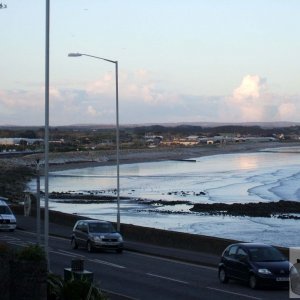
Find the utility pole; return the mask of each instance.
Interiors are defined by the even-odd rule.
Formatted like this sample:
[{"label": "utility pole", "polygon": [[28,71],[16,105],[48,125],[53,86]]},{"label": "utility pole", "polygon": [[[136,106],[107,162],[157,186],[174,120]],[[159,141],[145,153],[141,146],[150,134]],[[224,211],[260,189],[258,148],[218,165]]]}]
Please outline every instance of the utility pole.
[{"label": "utility pole", "polygon": [[40,160],[38,159],[36,159],[36,171],[37,179],[36,177],[37,183],[36,200],[36,218],[37,236],[37,245],[40,245],[40,231],[41,227],[40,218],[40,171],[39,164]]}]

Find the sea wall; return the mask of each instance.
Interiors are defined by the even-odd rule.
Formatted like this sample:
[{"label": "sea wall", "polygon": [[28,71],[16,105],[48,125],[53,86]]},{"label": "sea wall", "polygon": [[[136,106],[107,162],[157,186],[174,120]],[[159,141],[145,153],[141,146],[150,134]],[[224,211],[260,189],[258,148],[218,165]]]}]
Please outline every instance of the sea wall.
[{"label": "sea wall", "polygon": [[[128,224],[121,224],[121,232],[125,240],[136,242],[146,243],[163,247],[167,247],[187,250],[219,255],[220,255],[229,244],[237,242],[236,240],[227,239],[209,236],[185,233],[166,230],[152,228]],[[70,232],[76,221],[82,219],[86,219],[86,217],[49,210],[49,222],[70,227]],[[17,214],[24,214],[24,207],[20,205],[12,206],[13,211]],[[287,256],[289,255],[288,248],[277,247]],[[30,215],[35,216],[35,210],[33,208]],[[41,217],[43,220],[43,210],[41,210]]]}]

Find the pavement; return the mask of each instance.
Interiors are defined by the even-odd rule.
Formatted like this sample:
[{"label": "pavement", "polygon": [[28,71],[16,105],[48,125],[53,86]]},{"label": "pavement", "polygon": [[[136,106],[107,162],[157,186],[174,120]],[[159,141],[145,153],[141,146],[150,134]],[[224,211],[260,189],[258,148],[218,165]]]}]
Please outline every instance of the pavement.
[{"label": "pavement", "polygon": [[[125,235],[124,240],[124,249],[128,251],[136,252],[151,255],[158,256],[163,258],[172,259],[180,261],[213,267],[217,267],[220,258],[217,256],[212,254],[187,250],[182,249],[174,248],[163,247],[151,244],[143,243],[127,240]],[[37,222],[35,217],[16,214],[17,222],[17,229],[22,230],[33,232],[37,232]],[[70,239],[72,231],[72,227],[62,225],[49,222],[49,236],[55,236]],[[41,234],[43,234],[44,220],[41,220]]]}]

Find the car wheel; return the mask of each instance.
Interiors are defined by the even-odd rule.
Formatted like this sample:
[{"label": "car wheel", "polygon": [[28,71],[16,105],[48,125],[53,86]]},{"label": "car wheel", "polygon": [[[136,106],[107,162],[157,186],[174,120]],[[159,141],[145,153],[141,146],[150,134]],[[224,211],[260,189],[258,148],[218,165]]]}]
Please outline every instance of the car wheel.
[{"label": "car wheel", "polygon": [[91,252],[89,253],[93,252],[93,248],[91,243],[89,240],[87,243],[87,248],[88,252]]},{"label": "car wheel", "polygon": [[258,284],[256,276],[253,274],[251,274],[249,278],[249,285],[251,289],[256,289],[258,286]]},{"label": "car wheel", "polygon": [[117,249],[116,252],[121,254],[123,251],[123,249]]},{"label": "car wheel", "polygon": [[228,283],[229,281],[229,279],[226,272],[224,268],[220,268],[219,271],[218,276],[219,274],[219,279],[221,283]]},{"label": "car wheel", "polygon": [[71,244],[72,249],[77,249],[78,247],[78,245],[74,237],[73,239],[72,237]]}]

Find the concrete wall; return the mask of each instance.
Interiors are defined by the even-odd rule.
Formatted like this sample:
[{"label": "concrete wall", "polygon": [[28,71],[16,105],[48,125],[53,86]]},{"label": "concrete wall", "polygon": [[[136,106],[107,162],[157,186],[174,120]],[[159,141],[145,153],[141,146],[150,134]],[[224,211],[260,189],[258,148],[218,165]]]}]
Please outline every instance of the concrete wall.
[{"label": "concrete wall", "polygon": [[[128,224],[121,224],[121,232],[125,240],[153,244],[153,245],[196,251],[212,254],[220,255],[226,247],[230,244],[237,242],[236,240],[226,239],[202,235],[185,233],[139,226]],[[85,217],[49,210],[49,222],[57,223],[61,225],[73,227],[76,221],[82,219],[88,219]],[[17,213],[22,214],[24,209],[23,206],[17,206],[12,209]],[[287,248],[283,248],[277,247],[288,257],[289,253]],[[35,215],[35,212],[33,208],[31,215]],[[40,215],[43,219],[43,210]]]}]

